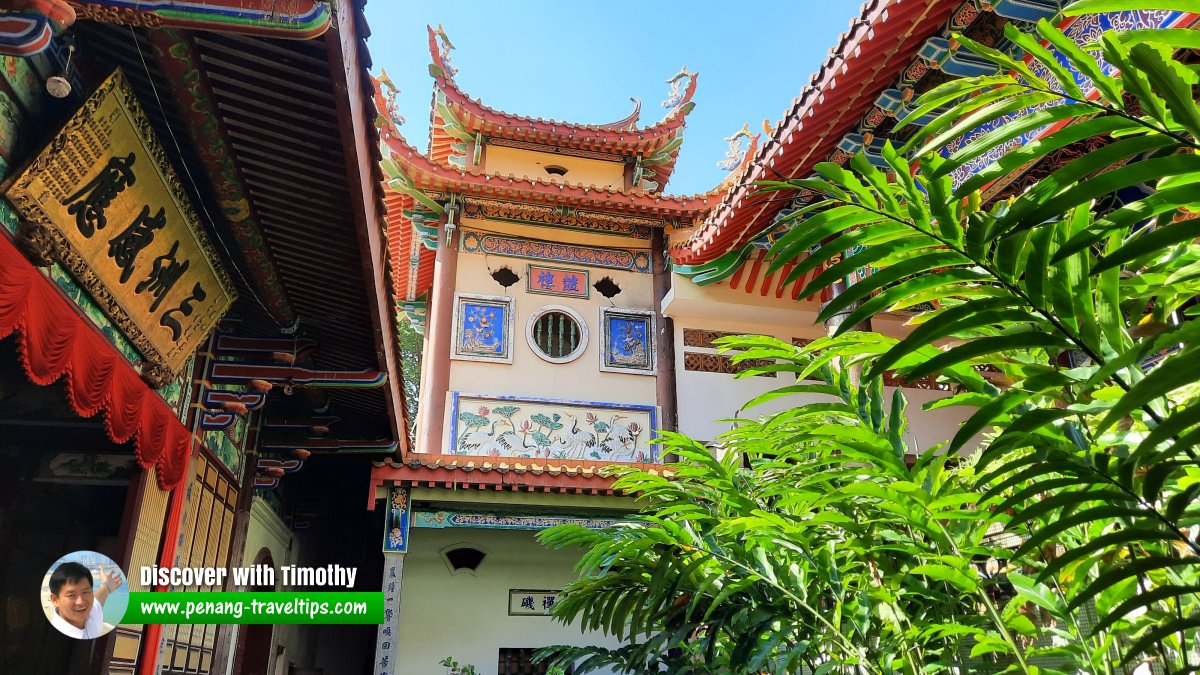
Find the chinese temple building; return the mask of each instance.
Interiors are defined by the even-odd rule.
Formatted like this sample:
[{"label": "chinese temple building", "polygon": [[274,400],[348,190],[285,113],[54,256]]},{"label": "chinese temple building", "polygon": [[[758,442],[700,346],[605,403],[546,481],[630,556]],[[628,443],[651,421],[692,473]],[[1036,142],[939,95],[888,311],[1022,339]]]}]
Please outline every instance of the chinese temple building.
[{"label": "chinese temple building", "polygon": [[[953,32],[1020,57],[1022,53],[1003,37],[1005,24],[1030,32],[1039,18],[1055,22],[1081,46],[1105,30],[1196,25],[1197,15],[1176,11],[1135,11],[1063,19],[1059,0],[1014,0],[916,3],[870,0],[778,123],[764,122],[762,135],[745,128],[729,138],[728,178],[705,194],[676,197],[665,192],[696,90],[697,76],[685,70],[674,77],[663,120],[640,127],[640,104],[629,118],[606,124],[583,124],[526,117],[490,108],[459,89],[449,57],[453,46],[440,26],[429,31],[433,92],[428,150],[422,152],[402,137],[390,98],[395,88],[385,74],[376,92],[387,193],[387,224],[394,302],[425,336],[415,444],[400,460],[375,464],[369,502],[388,514],[383,533],[384,589],[391,612],[380,629],[373,673],[429,673],[444,656],[473,665],[483,674],[534,672],[528,658],[536,648],[551,644],[613,645],[612,640],[555,623],[545,615],[560,589],[573,578],[574,556],[538,547],[535,532],[565,521],[601,528],[637,506],[627,495],[615,494],[602,468],[612,464],[640,464],[653,471],[670,472],[670,462],[650,442],[656,429],[678,430],[700,440],[715,440],[748,399],[791,383],[782,375],[734,379],[740,367],[713,346],[721,335],[766,334],[799,344],[827,334],[815,318],[828,297],[802,297],[802,289],[820,269],[788,282],[801,256],[770,272],[769,246],[793,225],[784,219],[814,197],[801,190],[790,200],[757,191],[756,181],[808,177],[818,162],[843,164],[860,151],[877,163],[885,141],[904,142],[921,128],[894,129],[919,94],[947,80],[990,72],[990,65],[957,48]],[[908,446],[927,449],[963,420],[953,408],[919,410],[949,392],[933,378],[911,382],[890,376],[887,388],[903,387],[911,404]],[[988,188],[989,200],[1011,194],[1086,149],[1070,146],[1040,164],[1023,168]],[[893,336],[908,330],[906,312],[879,312],[863,328]],[[454,631],[425,631],[430,616],[457,627]],[[866,281],[872,270],[862,269],[844,279],[842,286]],[[1055,130],[1044,127],[1012,141],[1010,148]],[[959,169],[958,182],[982,168],[979,161]],[[793,398],[761,407],[795,405]]]},{"label": "chinese temple building", "polygon": [[[724,335],[767,334],[798,344],[827,334],[815,317],[832,296],[801,295],[818,270],[789,281],[802,256],[771,271],[770,248],[813,195],[801,190],[787,200],[758,192],[757,181],[808,177],[820,161],[844,164],[859,151],[877,163],[885,141],[906,142],[921,127],[894,128],[921,93],[950,79],[988,73],[991,66],[958,49],[954,32],[1020,57],[1002,30],[1052,20],[1081,46],[1112,28],[1197,27],[1200,15],[1151,9],[1063,19],[1060,0],[867,1],[780,121],[730,135],[725,180],[701,195],[667,193],[699,77],[685,68],[670,77],[663,118],[643,124],[641,103],[624,119],[596,125],[528,117],[489,108],[459,88],[446,31],[427,30],[433,91],[425,150],[403,138],[391,80],[372,77],[363,0],[219,0],[134,3],[121,0],[0,0],[0,402],[0,541],[0,672],[144,675],[435,673],[446,656],[474,665],[481,675],[536,672],[531,653],[548,644],[617,645],[612,638],[556,623],[546,615],[573,574],[577,552],[545,550],[536,532],[560,523],[607,527],[638,507],[602,470],[611,465],[635,465],[669,475],[672,461],[652,441],[662,429],[715,440],[754,396],[791,384],[786,374],[734,379],[742,367],[713,346]],[[354,566],[356,591],[384,591],[383,625],[122,625],[94,641],[73,640],[53,630],[30,592],[60,555],[93,550],[120,563],[132,591],[198,589],[140,584],[141,567]],[[912,402],[909,447],[927,448],[962,420],[953,409],[917,410],[948,393],[933,379],[889,378]],[[424,334],[417,414],[406,411],[397,326],[406,320]],[[1014,195],[1060,164],[1095,148],[1074,144],[987,187],[985,199]],[[902,335],[909,313],[880,311],[864,329]],[[219,590],[284,590],[277,582],[240,587],[229,578]],[[1011,140],[1011,148],[1057,130],[1049,126]],[[870,283],[871,269],[859,269],[840,284]],[[980,170],[982,161],[959,168],[956,182]],[[765,403],[763,412],[794,404],[793,399]]]},{"label": "chinese temple building", "polygon": [[[640,104],[624,120],[591,125],[523,117],[490,109],[458,88],[445,32],[429,30],[434,87],[429,152],[418,152],[396,130],[395,113],[381,119],[383,167],[388,179],[388,242],[393,262],[392,290],[399,306],[424,329],[425,341],[414,449],[399,462],[380,463],[374,470],[372,498],[386,496],[385,597],[399,606],[380,630],[376,672],[428,672],[445,655],[492,669],[498,660],[523,668],[537,644],[604,640],[551,622],[544,614],[571,575],[572,553],[544,551],[534,540],[535,531],[570,518],[600,526],[632,508],[628,499],[616,495],[599,469],[610,463],[663,464],[650,440],[674,409],[672,348],[658,307],[670,283],[665,263],[665,229],[687,223],[717,203],[718,195],[671,196],[662,191],[674,167],[698,78],[684,69],[675,77],[666,115],[654,124],[640,125]],[[410,629],[417,617],[437,615],[457,626],[485,621],[495,633],[465,646],[456,631],[433,634]],[[386,78],[377,93],[380,110],[390,108]]]},{"label": "chinese temple building", "polygon": [[[142,585],[137,572],[143,566],[211,567],[354,564],[377,590],[380,555],[347,555],[381,527],[361,507],[371,461],[405,451],[409,436],[398,365],[395,306],[388,301],[383,194],[362,2],[262,2],[251,0],[153,3],[0,1],[0,383],[0,451],[7,468],[0,480],[0,591],[6,611],[0,622],[0,673],[194,673],[341,672],[340,663],[368,663],[374,652],[375,626],[122,625],[97,640],[73,640],[52,628],[31,591],[60,556],[75,550],[94,550],[118,562],[132,591],[198,589]],[[219,590],[249,590],[228,580]]]}]

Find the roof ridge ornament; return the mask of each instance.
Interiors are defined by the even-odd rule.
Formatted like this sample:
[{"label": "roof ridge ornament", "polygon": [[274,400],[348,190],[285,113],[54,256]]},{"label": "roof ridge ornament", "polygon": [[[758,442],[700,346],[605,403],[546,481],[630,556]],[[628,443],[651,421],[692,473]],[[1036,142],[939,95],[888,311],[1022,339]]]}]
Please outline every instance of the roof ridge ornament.
[{"label": "roof ridge ornament", "polygon": [[[689,73],[685,63],[677,74],[667,80],[666,83],[671,85],[671,90],[668,96],[662,103],[662,107],[667,108],[674,108],[689,100],[694,90],[695,73]],[[683,79],[687,77],[687,89],[685,93],[683,87]]]},{"label": "roof ridge ornament", "polygon": [[724,159],[718,162],[716,166],[725,171],[733,171],[742,165],[748,153],[750,145],[756,136],[749,132],[748,122],[734,134],[724,139],[729,145]]},{"label": "roof ridge ornament", "polygon": [[640,118],[641,108],[642,104],[640,99],[632,96],[628,98],[634,105],[633,111],[626,118],[611,123],[595,125],[595,129],[618,131],[637,131],[637,124]]},{"label": "roof ridge ornament", "polygon": [[447,79],[452,79],[459,71],[451,63],[450,52],[455,48],[444,30],[443,26],[440,22],[436,30],[427,25],[427,29],[429,33],[429,45],[433,62],[430,68],[440,68]]},{"label": "roof ridge ornament", "polygon": [[400,114],[396,102],[397,96],[401,91],[393,82],[385,69],[381,68],[381,74],[377,81],[386,90],[385,97],[385,109],[384,111],[396,130],[406,122],[405,118]]},{"label": "roof ridge ornament", "polygon": [[631,121],[628,130],[632,131],[636,129],[637,122],[639,121],[642,104],[641,99],[636,97],[631,97],[628,98],[634,104],[634,108],[629,117]]}]

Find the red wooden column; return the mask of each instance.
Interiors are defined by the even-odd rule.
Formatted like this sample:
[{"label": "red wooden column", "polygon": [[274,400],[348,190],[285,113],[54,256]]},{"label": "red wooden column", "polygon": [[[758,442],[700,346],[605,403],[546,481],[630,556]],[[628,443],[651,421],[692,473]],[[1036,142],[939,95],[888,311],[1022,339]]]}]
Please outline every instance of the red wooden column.
[{"label": "red wooden column", "polygon": [[656,397],[660,412],[660,426],[663,430],[678,431],[677,391],[674,328],[672,319],[663,315],[662,306],[666,296],[671,291],[671,272],[667,258],[665,234],[661,228],[655,228],[652,233],[651,253],[653,257],[652,268],[653,272],[654,304],[657,332],[653,339],[656,351]]},{"label": "red wooden column", "polygon": [[457,268],[457,229],[448,226],[457,216],[451,206],[442,218],[439,231],[433,284],[428,312],[427,349],[421,378],[427,383],[420,403],[416,452],[441,454],[442,432],[445,421],[446,394],[449,390],[449,370],[453,327],[454,297]]}]

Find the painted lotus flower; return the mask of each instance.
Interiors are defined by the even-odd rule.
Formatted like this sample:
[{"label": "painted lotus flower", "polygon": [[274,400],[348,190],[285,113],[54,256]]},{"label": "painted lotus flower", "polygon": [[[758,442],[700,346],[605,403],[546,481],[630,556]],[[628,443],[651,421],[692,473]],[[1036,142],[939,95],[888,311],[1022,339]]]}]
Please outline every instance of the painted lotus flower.
[{"label": "painted lotus flower", "polygon": [[628,427],[630,432],[634,434],[638,434],[642,429],[639,424],[635,422],[631,422]]},{"label": "painted lotus flower", "polygon": [[521,422],[520,427],[521,432],[527,432],[531,430],[532,426],[531,422],[528,419]]},{"label": "painted lotus flower", "polygon": [[489,408],[485,406],[479,406],[477,413],[481,416],[488,416],[491,412]]},{"label": "painted lotus flower", "polygon": [[589,424],[593,424],[599,419],[596,415],[590,412],[586,413],[586,419]]}]

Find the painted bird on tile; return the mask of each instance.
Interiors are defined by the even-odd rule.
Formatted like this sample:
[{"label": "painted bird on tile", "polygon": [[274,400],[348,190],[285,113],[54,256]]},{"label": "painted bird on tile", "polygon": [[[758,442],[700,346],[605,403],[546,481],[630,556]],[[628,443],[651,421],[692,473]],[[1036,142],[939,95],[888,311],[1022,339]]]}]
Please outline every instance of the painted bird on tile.
[{"label": "painted bird on tile", "polygon": [[594,432],[579,430],[578,421],[573,415],[569,415],[572,420],[572,426],[570,431],[565,433],[556,440],[556,445],[563,453],[563,458],[576,459],[585,459],[597,446],[597,438]]},{"label": "painted bird on tile", "polygon": [[494,420],[489,430],[485,431],[481,428],[465,435],[458,441],[458,454],[466,454],[471,455],[486,454],[480,452],[481,448],[493,439],[496,426],[500,420]]}]

